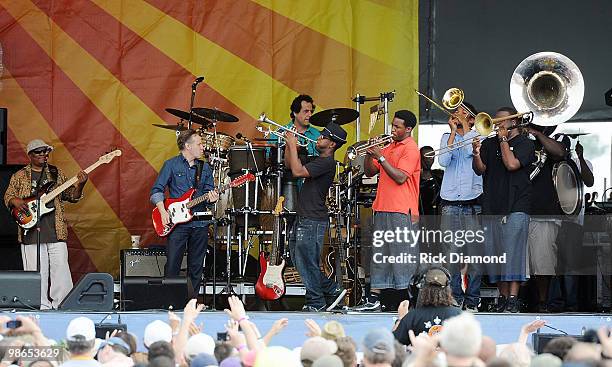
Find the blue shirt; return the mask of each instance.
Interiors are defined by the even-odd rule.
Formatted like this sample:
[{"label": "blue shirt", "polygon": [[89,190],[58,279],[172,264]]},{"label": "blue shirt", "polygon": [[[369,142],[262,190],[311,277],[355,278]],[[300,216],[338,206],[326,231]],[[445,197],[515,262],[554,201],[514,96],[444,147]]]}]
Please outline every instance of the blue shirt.
[{"label": "blue shirt", "polygon": [[[450,201],[463,201],[475,199],[481,195],[483,191],[483,181],[481,176],[476,175],[472,168],[473,151],[472,144],[466,142],[464,147],[455,149],[451,151],[444,149],[438,157],[438,161],[441,166],[445,168],[440,194],[442,199]],[[470,130],[463,136],[457,133],[453,143],[461,142],[466,140],[470,141],[479,136],[476,131]],[[444,133],[441,138],[440,147],[442,149],[448,146],[448,139],[451,133]]]},{"label": "blue shirt", "polygon": [[[159,202],[165,200],[165,190],[167,186],[171,198],[178,198],[190,189],[194,187],[195,183],[196,164],[189,166],[188,162],[181,153],[165,162],[151,190],[150,200],[155,205]],[[213,177],[211,169],[207,162],[203,164],[200,181],[193,196],[194,199],[214,189]],[[205,211],[207,204],[203,203],[192,208],[192,212]],[[199,222],[193,221],[188,223],[194,226],[204,226],[208,222]]]},{"label": "blue shirt", "polygon": [[[301,144],[308,143],[306,147],[309,156],[319,156],[319,152],[316,150],[316,141],[321,134],[320,131],[315,128],[310,124],[306,131],[302,134],[311,139],[315,141],[315,142],[311,142],[296,136],[299,143]],[[287,128],[294,128],[294,122],[292,121],[283,127]]]}]

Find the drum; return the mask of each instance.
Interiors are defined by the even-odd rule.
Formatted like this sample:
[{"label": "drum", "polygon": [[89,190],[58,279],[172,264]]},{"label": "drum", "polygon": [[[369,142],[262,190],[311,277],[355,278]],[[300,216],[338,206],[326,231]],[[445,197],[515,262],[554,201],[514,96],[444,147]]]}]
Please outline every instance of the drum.
[{"label": "drum", "polygon": [[266,146],[261,146],[253,145],[251,150],[247,145],[234,145],[229,148],[229,169],[230,167],[229,176],[239,175],[244,173],[243,169],[247,169],[253,171],[264,171],[268,166],[266,159]]},{"label": "drum", "polygon": [[571,158],[557,163],[553,166],[552,177],[562,211],[567,215],[576,215],[581,211],[583,199],[583,184],[579,170],[575,162]]},{"label": "drum", "polygon": [[218,146],[220,152],[225,154],[234,144],[234,138],[226,134],[218,132],[217,135],[216,142],[215,140],[214,133],[210,132],[202,132],[202,142],[204,146],[204,150],[208,152],[216,152]]},{"label": "drum", "polygon": [[285,199],[283,205],[286,211],[293,212],[297,212],[298,188],[298,178],[283,178],[281,182],[282,183],[281,188],[281,194]]}]

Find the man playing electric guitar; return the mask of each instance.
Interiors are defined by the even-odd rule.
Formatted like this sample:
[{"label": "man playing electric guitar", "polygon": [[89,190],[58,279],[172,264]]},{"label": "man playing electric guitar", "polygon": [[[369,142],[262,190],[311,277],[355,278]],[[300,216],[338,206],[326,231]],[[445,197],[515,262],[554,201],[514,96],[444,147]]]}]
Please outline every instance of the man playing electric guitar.
[{"label": "man playing electric guitar", "polygon": [[[83,188],[88,179],[88,175],[82,170],[77,176],[77,183],[56,196],[48,206],[55,206],[55,212],[38,218],[40,231],[41,283],[41,309],[57,308],[73,286],[68,260],[68,253],[66,241],[68,235],[63,202],[77,203],[82,197]],[[39,190],[50,185],[59,186],[67,180],[61,169],[47,164],[48,157],[53,148],[40,139],[35,139],[29,142],[26,149],[30,164],[17,172],[12,176],[4,198],[6,207],[28,210],[27,204],[24,198],[36,193],[43,194]],[[37,234],[35,229],[23,232],[23,228],[19,228],[18,239],[21,244],[23,267],[25,271],[35,271],[37,264]],[[50,292],[47,291],[50,280]]]},{"label": "man playing electric guitar", "polygon": [[[163,225],[169,224],[170,220],[169,214],[164,206],[164,192],[168,187],[170,197],[179,197],[192,188],[196,189],[195,197],[207,194],[209,203],[216,202],[219,196],[214,189],[212,170],[208,164],[200,160],[204,150],[201,138],[195,130],[190,129],[180,132],[177,138],[177,143],[180,154],[166,161],[163,166],[151,190],[150,200],[158,209],[161,215]],[[204,263],[208,242],[208,228],[209,222],[207,218],[195,215],[192,220],[186,223],[178,224],[168,236],[167,257],[165,272],[165,277],[178,277],[185,247],[188,252],[188,276],[191,283],[190,296],[197,296],[202,276]],[[206,202],[192,208],[192,212],[196,213],[206,211]]]}]

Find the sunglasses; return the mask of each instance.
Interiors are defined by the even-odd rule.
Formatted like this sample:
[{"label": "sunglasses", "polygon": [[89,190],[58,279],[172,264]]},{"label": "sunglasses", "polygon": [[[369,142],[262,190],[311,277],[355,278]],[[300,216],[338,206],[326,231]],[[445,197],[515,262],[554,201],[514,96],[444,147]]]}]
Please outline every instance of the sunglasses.
[{"label": "sunglasses", "polygon": [[37,149],[30,152],[31,154],[38,155],[42,155],[49,154],[51,150],[49,149],[44,148],[42,149]]}]

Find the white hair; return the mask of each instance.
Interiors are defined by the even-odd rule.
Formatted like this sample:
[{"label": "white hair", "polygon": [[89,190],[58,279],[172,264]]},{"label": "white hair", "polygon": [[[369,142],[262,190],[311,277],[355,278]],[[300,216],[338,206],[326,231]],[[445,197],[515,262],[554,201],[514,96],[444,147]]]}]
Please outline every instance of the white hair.
[{"label": "white hair", "polygon": [[477,356],[480,350],[482,341],[482,331],[479,323],[471,313],[463,313],[459,315],[448,319],[443,323],[443,327],[440,336],[440,345],[448,355],[459,357],[473,357]]}]

